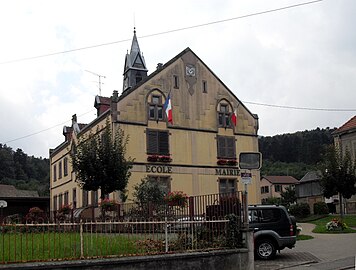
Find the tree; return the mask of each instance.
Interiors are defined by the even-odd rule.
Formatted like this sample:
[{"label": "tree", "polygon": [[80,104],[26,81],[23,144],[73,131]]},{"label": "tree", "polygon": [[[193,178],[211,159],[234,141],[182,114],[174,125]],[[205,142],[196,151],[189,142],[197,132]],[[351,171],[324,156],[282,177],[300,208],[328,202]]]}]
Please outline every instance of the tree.
[{"label": "tree", "polygon": [[156,181],[151,181],[147,178],[143,178],[140,183],[134,186],[134,190],[133,197],[135,198],[135,202],[142,205],[143,204],[151,203],[156,204],[160,204],[163,202],[165,193],[164,192],[161,185]]},{"label": "tree", "polygon": [[76,181],[82,189],[95,191],[101,188],[101,199],[104,199],[106,194],[108,194],[114,191],[120,191],[124,192],[131,174],[130,170],[132,167],[132,161],[131,157],[125,157],[128,138],[122,129],[118,128],[113,137],[111,126],[109,120],[107,120],[105,129],[101,132],[94,134],[90,133],[88,137],[80,139],[78,144],[71,153],[73,169],[76,174]]},{"label": "tree", "polygon": [[341,218],[343,218],[342,198],[350,199],[352,195],[356,194],[356,161],[352,160],[350,152],[346,149],[344,156],[339,149],[332,145],[328,150],[325,155],[320,169],[321,173],[321,178],[320,183],[323,190],[324,196],[328,198],[334,195],[339,194],[340,211]]},{"label": "tree", "polygon": [[281,204],[286,206],[288,209],[290,205],[296,202],[297,198],[296,196],[295,187],[293,186],[289,186],[285,188],[285,191],[281,192]]}]

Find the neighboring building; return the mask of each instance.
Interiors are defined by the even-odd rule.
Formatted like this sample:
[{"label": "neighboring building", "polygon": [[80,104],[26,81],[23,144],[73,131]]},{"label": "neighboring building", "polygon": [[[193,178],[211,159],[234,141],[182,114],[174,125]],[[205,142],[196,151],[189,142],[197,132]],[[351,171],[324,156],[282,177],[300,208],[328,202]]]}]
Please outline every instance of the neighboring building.
[{"label": "neighboring building", "polygon": [[266,201],[267,201],[268,198],[280,198],[281,196],[281,192],[285,191],[287,187],[292,186],[294,187],[298,182],[298,180],[291,176],[262,176],[260,182],[260,187],[261,199],[262,203]]},{"label": "neighboring building", "polygon": [[39,207],[44,211],[48,213],[49,211],[49,197],[40,197],[37,191],[24,190],[20,190],[16,189],[13,185],[6,185],[0,184],[0,201],[6,201],[7,207],[0,209],[0,224],[4,218],[11,215],[18,214],[24,217],[28,212],[30,208],[35,207]]},{"label": "neighboring building", "polygon": [[[139,48],[135,31],[131,49],[125,60],[123,91],[120,97],[115,90],[111,98],[96,96],[94,105],[97,110],[97,118],[87,125],[79,124],[74,114],[71,127],[64,127],[65,142],[50,151],[51,170],[50,174],[51,210],[57,210],[63,204],[72,203],[74,207],[81,208],[91,205],[97,205],[100,192],[87,192],[79,188],[75,181],[75,174],[71,171],[70,152],[79,134],[101,132],[108,118],[114,130],[120,126],[129,137],[127,148],[127,155],[135,159],[128,185],[128,200],[132,199],[133,187],[145,177],[161,183],[169,191],[181,190],[190,195],[198,195],[243,190],[240,180],[237,158],[240,152],[258,152],[258,117],[250,112],[245,106],[233,93],[190,48],[184,50],[165,64],[158,64],[157,69],[148,76],[145,62]],[[253,182],[248,187],[250,203],[260,203],[259,170],[252,170]],[[171,105],[172,119],[167,119],[164,109],[165,101]],[[109,197],[119,201],[120,197],[118,192],[113,192]],[[237,124],[233,123],[236,114]]]},{"label": "neighboring building", "polygon": [[320,173],[317,171],[312,171],[307,173],[306,173],[296,186],[296,189],[297,203],[308,203],[309,206],[312,213],[313,213],[314,205],[317,202],[325,202],[321,186],[320,185]]},{"label": "neighboring building", "polygon": [[[336,130],[333,132],[334,142],[335,146],[339,148],[342,152],[344,154],[346,150],[350,151],[351,156],[355,161],[356,157],[356,116],[354,116],[348,121]],[[345,213],[356,213],[356,194],[349,199],[344,199],[345,205]],[[338,206],[337,209],[339,208]]]}]

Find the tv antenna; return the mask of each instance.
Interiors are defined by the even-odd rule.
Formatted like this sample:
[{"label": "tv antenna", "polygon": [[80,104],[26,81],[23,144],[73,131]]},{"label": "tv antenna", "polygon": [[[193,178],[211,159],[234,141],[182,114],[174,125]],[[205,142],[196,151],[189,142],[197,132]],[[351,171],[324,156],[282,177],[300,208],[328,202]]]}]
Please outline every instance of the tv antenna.
[{"label": "tv antenna", "polygon": [[101,95],[101,85],[105,83],[103,83],[101,82],[101,78],[106,78],[106,76],[100,75],[91,71],[87,70],[85,70],[85,71],[90,73],[96,76],[98,76],[98,81],[99,95]]}]

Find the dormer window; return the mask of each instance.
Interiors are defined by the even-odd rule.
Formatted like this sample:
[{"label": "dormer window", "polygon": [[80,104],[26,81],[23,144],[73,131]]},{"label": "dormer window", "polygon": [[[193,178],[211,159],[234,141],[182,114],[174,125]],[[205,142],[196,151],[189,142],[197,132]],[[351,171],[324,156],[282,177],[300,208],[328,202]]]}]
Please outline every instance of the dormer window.
[{"label": "dormer window", "polygon": [[231,113],[228,104],[221,103],[219,106],[218,111],[218,126],[221,127],[226,128],[230,128],[231,126]]},{"label": "dormer window", "polygon": [[149,104],[149,120],[162,121],[163,119],[163,109],[162,96],[158,95],[152,95]]}]

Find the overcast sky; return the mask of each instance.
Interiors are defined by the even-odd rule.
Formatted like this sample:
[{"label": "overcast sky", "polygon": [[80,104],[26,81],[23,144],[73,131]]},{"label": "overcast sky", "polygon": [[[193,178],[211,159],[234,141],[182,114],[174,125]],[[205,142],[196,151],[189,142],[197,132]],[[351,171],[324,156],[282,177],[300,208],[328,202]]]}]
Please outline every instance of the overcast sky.
[{"label": "overcast sky", "polygon": [[[308,2],[300,0],[211,0],[149,1],[145,0],[127,1],[27,1],[2,1],[0,12],[0,33],[1,37],[0,54],[0,121],[1,125],[0,142],[15,149],[20,148],[29,155],[48,157],[49,148],[54,148],[64,141],[62,133],[63,126],[71,124],[71,116],[76,112],[79,123],[87,123],[95,118],[94,97],[99,94],[98,77],[85,70],[104,76],[101,92],[102,96],[110,96],[114,89],[121,93],[125,53],[130,49],[134,26],[136,26],[139,44],[150,73],[155,70],[157,63],[165,63],[189,46],[253,113],[259,114],[259,135],[267,136],[326,127],[339,127],[356,114],[356,0],[326,0],[296,7],[248,17],[243,16]],[[112,43],[108,45],[22,61],[12,61],[98,45]],[[322,110],[301,110],[258,105],[254,103],[292,107],[326,109]],[[217,24],[207,24],[215,21],[225,21]],[[351,110],[341,112],[327,109]],[[183,28],[190,28],[182,31],[171,31]]]}]

